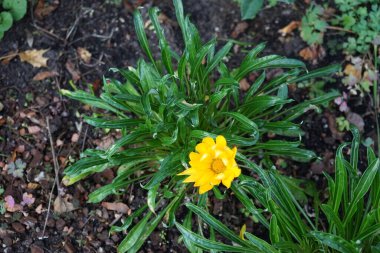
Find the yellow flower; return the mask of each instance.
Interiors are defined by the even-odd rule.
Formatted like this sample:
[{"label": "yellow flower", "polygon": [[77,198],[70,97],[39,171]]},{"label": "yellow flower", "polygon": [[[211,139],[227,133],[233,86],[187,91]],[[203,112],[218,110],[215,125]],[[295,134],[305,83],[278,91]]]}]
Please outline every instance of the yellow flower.
[{"label": "yellow flower", "polygon": [[237,165],[235,158],[237,148],[235,147],[231,149],[227,146],[226,139],[222,136],[217,136],[216,140],[210,137],[205,137],[196,147],[196,152],[191,152],[189,155],[190,161],[189,163],[191,167],[180,173],[177,175],[189,175],[183,182],[185,183],[194,182],[194,186],[199,188],[199,194],[202,194],[212,189],[216,185],[218,185],[222,182],[228,189],[231,185],[232,180],[239,176],[241,172]]}]

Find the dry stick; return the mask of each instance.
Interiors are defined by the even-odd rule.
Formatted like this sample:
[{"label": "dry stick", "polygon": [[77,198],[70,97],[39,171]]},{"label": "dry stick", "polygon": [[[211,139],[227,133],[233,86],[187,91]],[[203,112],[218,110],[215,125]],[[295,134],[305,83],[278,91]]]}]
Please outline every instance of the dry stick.
[{"label": "dry stick", "polygon": [[42,235],[40,239],[43,239],[48,220],[49,215],[51,207],[52,197],[55,186],[56,184],[57,186],[58,196],[59,194],[60,189],[59,180],[59,167],[55,152],[54,148],[54,144],[50,128],[49,118],[47,116],[46,118],[46,125],[48,132],[51,148],[52,155],[53,157],[53,161],[55,173],[55,177],[52,188],[50,192],[49,200],[48,205],[47,215],[46,216],[44,225]]},{"label": "dry stick", "polygon": [[327,26],[326,28],[331,30],[335,30],[349,33],[356,34],[356,33],[350,30],[339,27],[333,26]]}]

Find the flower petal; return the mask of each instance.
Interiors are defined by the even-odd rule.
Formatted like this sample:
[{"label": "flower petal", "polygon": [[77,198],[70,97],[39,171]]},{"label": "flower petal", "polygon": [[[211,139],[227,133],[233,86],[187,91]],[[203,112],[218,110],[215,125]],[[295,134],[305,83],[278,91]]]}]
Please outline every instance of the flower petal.
[{"label": "flower petal", "polygon": [[227,144],[226,139],[222,136],[220,135],[216,137],[216,144],[218,147],[219,148],[225,148]]},{"label": "flower petal", "polygon": [[215,143],[213,139],[214,138],[209,137],[205,137],[204,139],[203,137],[202,143],[203,143],[207,144],[211,146],[215,145]]},{"label": "flower petal", "polygon": [[205,184],[199,187],[199,194],[202,194],[212,189],[213,187],[213,185],[209,184]]}]

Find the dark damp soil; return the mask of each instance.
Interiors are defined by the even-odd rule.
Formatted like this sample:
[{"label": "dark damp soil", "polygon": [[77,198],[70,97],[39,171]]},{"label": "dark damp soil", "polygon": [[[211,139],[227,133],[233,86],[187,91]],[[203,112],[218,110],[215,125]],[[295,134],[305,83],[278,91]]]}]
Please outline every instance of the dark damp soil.
[{"label": "dark damp soil", "polygon": [[[0,216],[0,252],[116,252],[116,246],[125,238],[125,233],[108,234],[111,225],[117,225],[143,202],[146,192],[138,187],[132,187],[126,190],[126,194],[105,199],[110,203],[122,200],[126,205],[122,211],[113,211],[99,204],[86,203],[89,193],[113,179],[115,171],[109,170],[67,187],[61,184],[63,169],[67,163],[76,159],[83,150],[107,145],[119,136],[112,133],[107,134],[85,124],[77,112],[90,113],[90,108],[64,97],[59,93],[59,89],[72,89],[71,83],[79,88],[86,88],[88,84],[92,84],[96,93],[101,89],[103,75],[111,75],[107,70],[112,67],[124,68],[135,65],[142,54],[133,29],[132,12],[139,6],[143,7],[144,19],[150,6],[158,6],[163,13],[161,21],[169,42],[174,50],[179,52],[183,44],[175,18],[174,9],[170,0],[157,1],[147,0],[124,1],[122,5],[118,6],[99,0],[94,1],[64,0],[58,1],[46,1],[47,7],[58,3],[58,7],[41,19],[37,19],[34,10],[36,6],[30,7],[27,16],[13,26],[0,43],[0,185],[5,191],[1,197],[12,196],[18,205],[25,196],[35,200],[32,204],[22,206],[22,210],[8,212]],[[241,21],[238,6],[231,0],[185,0],[184,5],[185,11],[196,25],[205,41],[216,36],[222,43],[229,38],[254,44],[266,41],[267,47],[262,54],[278,54],[299,59],[298,52],[307,46],[296,31],[292,36],[282,37],[277,31],[296,19],[300,20],[307,6],[300,3],[290,8],[283,5],[263,10],[254,21]],[[310,111],[301,119],[305,134],[303,141],[306,148],[313,150],[324,159],[314,165],[291,163],[282,171],[290,175],[315,180],[324,183],[320,176],[323,170],[333,172],[334,153],[339,144],[350,139],[350,135],[337,132],[334,119],[341,114],[333,104],[318,113]],[[248,230],[267,239],[267,233],[249,217],[245,215],[245,211],[235,198],[210,201],[210,211],[238,233],[244,223]],[[169,229],[160,225],[142,248],[140,252],[184,252],[185,248],[178,243],[179,235],[175,229]],[[47,66],[35,67],[17,57],[5,57],[32,49],[46,49]],[[366,97],[356,102],[355,111],[365,120],[364,137],[374,136],[374,121],[368,111],[370,99]],[[332,63],[343,63],[344,57],[327,55],[315,65],[308,64],[309,69]],[[228,64],[236,67],[244,55],[243,47],[234,46],[235,55]],[[20,175],[9,174],[9,165],[17,161],[26,164]],[[290,94],[299,102],[309,97],[308,90],[295,89]],[[82,48],[91,53],[91,58],[86,63],[77,51]],[[338,79],[328,84],[325,88],[344,90]],[[57,155],[59,173],[55,173],[52,150]],[[148,36],[152,43],[152,48],[158,48],[151,31]],[[52,189],[56,175],[60,187]],[[51,75],[40,80],[36,74]],[[53,139],[53,148],[49,141]]]}]

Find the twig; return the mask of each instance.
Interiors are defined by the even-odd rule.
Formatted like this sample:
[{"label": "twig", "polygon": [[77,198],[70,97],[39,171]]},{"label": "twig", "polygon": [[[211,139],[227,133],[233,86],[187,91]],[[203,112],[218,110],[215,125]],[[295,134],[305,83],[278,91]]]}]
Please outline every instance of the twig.
[{"label": "twig", "polygon": [[41,31],[52,37],[65,43],[66,45],[66,40],[65,40],[61,38],[57,35],[37,25],[38,24],[33,24],[33,25],[36,29]]},{"label": "twig", "polygon": [[53,157],[53,161],[55,174],[55,178],[50,192],[48,206],[47,214],[45,220],[42,233],[41,239],[45,238],[44,237],[45,232],[51,207],[52,197],[55,186],[57,185],[58,196],[60,194],[60,190],[59,175],[59,167],[54,148],[54,144],[50,128],[49,118],[47,116],[46,118],[46,125],[48,132],[51,148],[52,155]]},{"label": "twig", "polygon": [[86,127],[85,134],[83,140],[82,147],[81,148],[81,152],[83,152],[85,145],[87,135],[88,129],[88,124]]},{"label": "twig", "polygon": [[356,33],[350,30],[339,27],[333,26],[328,26],[325,28],[332,30],[336,30],[345,32],[349,33],[356,34]]},{"label": "twig", "polygon": [[20,53],[16,52],[14,53],[13,53],[3,56],[0,57],[0,60],[7,59],[7,58],[11,58],[12,56],[12,58],[17,56],[17,55]]}]

